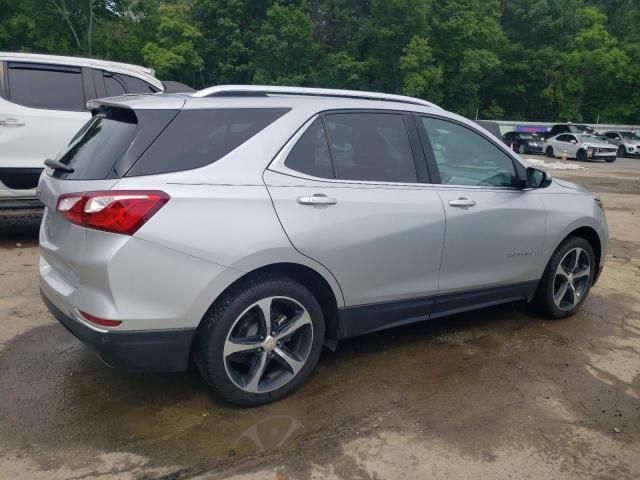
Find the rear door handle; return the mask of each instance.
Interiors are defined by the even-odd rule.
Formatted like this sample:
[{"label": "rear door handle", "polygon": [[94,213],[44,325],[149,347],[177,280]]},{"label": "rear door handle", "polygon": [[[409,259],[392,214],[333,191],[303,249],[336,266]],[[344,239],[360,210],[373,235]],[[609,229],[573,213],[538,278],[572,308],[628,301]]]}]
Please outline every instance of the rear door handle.
[{"label": "rear door handle", "polygon": [[8,118],[6,119],[0,119],[0,126],[13,127],[21,127],[25,125],[25,122],[17,119],[12,118]]},{"label": "rear door handle", "polygon": [[455,200],[451,200],[449,201],[449,205],[455,207],[472,207],[476,205],[476,202],[472,200],[468,199],[464,197],[462,197]]},{"label": "rear door handle", "polygon": [[302,205],[313,205],[311,206],[320,205],[318,206],[327,205],[335,205],[337,202],[337,198],[329,197],[323,194],[315,194],[312,196],[302,196],[297,198],[298,203]]}]

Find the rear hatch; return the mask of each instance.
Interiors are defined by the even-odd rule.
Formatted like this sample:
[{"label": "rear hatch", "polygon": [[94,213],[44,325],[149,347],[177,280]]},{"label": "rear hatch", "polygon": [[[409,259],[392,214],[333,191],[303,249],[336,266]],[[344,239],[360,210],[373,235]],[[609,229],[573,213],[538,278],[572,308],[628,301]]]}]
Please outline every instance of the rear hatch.
[{"label": "rear hatch", "polygon": [[72,223],[56,210],[60,196],[69,193],[109,190],[130,170],[140,156],[171,121],[184,103],[184,99],[176,97],[170,108],[159,110],[137,110],[129,107],[125,101],[121,104],[95,103],[92,118],[76,135],[67,147],[57,158],[61,168],[46,168],[39,182],[38,195],[45,207],[40,234],[40,244],[42,257],[69,285],[79,286],[79,266],[82,262],[88,229]]}]

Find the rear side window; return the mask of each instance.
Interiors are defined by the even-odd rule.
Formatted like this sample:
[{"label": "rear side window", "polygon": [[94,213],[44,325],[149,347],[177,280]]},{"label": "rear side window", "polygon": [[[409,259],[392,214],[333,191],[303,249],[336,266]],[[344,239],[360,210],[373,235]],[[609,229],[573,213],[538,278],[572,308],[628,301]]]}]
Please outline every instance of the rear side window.
[{"label": "rear side window", "polygon": [[135,176],[165,173],[193,169],[214,163],[245,142],[287,112],[288,108],[274,109],[247,108],[238,109],[183,110],[151,146],[129,172],[126,176]]},{"label": "rear side window", "polygon": [[9,62],[7,71],[8,77],[8,96],[11,101],[24,106],[43,109],[74,111],[85,111],[85,99],[81,68],[41,64]]},{"label": "rear side window", "polygon": [[75,170],[71,173],[67,173],[60,170],[53,170],[52,176],[58,178],[81,180],[100,179],[107,178],[115,164],[130,146],[136,134],[138,127],[137,119],[133,111],[124,109],[106,109],[92,118],[90,122],[85,125],[66,150],[58,159],[61,163],[68,165]]},{"label": "rear side window", "polygon": [[117,96],[127,94],[155,93],[159,90],[146,82],[135,77],[123,74],[109,72],[103,71],[103,75],[105,83],[106,91],[108,96]]},{"label": "rear side window", "polygon": [[329,142],[337,179],[369,181],[412,183],[417,182],[417,172],[408,134],[402,114],[382,113],[336,113],[325,116]]},{"label": "rear side window", "polygon": [[322,122],[318,117],[304,133],[297,142],[289,154],[285,162],[285,166],[293,170],[316,177],[323,178],[334,178],[329,150]]}]

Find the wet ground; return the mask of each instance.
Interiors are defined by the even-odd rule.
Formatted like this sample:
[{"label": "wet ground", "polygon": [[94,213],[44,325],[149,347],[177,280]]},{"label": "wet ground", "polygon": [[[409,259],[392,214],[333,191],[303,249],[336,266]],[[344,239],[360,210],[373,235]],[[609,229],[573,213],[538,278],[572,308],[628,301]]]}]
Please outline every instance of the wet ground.
[{"label": "wet ground", "polygon": [[546,321],[518,303],[374,334],[341,343],[336,352],[324,351],[316,372],[298,393],[273,405],[245,410],[225,404],[195,374],[135,375],[109,369],[51,318],[37,296],[37,215],[0,221],[0,479],[176,479],[180,478],[289,479],[561,478],[640,479],[640,170],[618,165],[586,165],[583,170],[552,171],[553,175],[581,183],[602,194],[613,237],[604,274],[580,313],[566,321]]}]

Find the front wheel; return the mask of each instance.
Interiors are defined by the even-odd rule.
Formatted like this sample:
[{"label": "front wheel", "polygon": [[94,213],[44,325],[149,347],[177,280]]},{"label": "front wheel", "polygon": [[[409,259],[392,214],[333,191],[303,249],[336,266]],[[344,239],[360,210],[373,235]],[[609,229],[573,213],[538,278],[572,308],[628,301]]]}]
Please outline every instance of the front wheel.
[{"label": "front wheel", "polygon": [[526,154],[526,146],[524,143],[520,145],[519,149],[519,153],[522,154]]},{"label": "front wheel", "polygon": [[205,380],[227,400],[233,403],[245,406],[255,406],[271,402],[287,396],[302,385],[316,366],[324,340],[324,322],[322,310],[317,300],[307,288],[295,281],[286,277],[275,276],[251,280],[227,292],[207,314],[198,330],[194,355],[196,364]]},{"label": "front wheel", "polygon": [[583,162],[587,160],[587,153],[586,151],[581,149],[581,150],[578,151],[576,155],[576,160],[579,161]]},{"label": "front wheel", "polygon": [[626,150],[624,146],[622,145],[618,148],[617,156],[623,158],[626,156]]},{"label": "front wheel", "polygon": [[588,241],[581,237],[569,237],[557,248],[548,263],[537,289],[534,302],[541,312],[550,318],[559,319],[573,315],[585,300],[589,293],[597,267],[593,250]]},{"label": "front wheel", "polygon": [[554,158],[554,152],[552,147],[550,146],[548,146],[545,152],[547,157],[552,158]]}]

